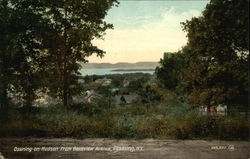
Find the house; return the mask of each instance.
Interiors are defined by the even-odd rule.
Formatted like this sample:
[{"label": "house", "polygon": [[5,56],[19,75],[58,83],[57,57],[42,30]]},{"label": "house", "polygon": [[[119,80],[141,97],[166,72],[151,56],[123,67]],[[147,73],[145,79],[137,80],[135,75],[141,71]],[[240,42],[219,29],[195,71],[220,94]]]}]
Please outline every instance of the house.
[{"label": "house", "polygon": [[90,83],[91,86],[96,87],[101,87],[102,85],[102,83],[99,83],[94,82]]},{"label": "house", "polygon": [[215,108],[217,109],[217,114],[222,115],[227,115],[227,106],[225,105],[219,105]]},{"label": "house", "polygon": [[39,94],[38,98],[34,101],[34,106],[38,106],[42,104],[44,105],[48,104],[48,100],[49,96],[46,94]]},{"label": "house", "polygon": [[85,80],[83,79],[78,79],[78,83],[81,84],[85,83]]},{"label": "house", "polygon": [[95,93],[94,90],[89,90],[87,91],[86,92],[86,97],[84,99],[85,102],[92,103],[94,100],[102,97],[102,95]]},{"label": "house", "polygon": [[85,100],[87,103],[92,103],[94,100],[102,97],[102,95],[94,93],[95,94],[92,94],[86,97]]},{"label": "house", "polygon": [[93,83],[92,81],[91,86],[99,87],[102,86],[107,86],[111,84],[112,83],[112,79],[102,78],[104,79],[96,79]]},{"label": "house", "polygon": [[113,88],[109,90],[113,93],[115,93],[119,92],[119,88]]},{"label": "house", "polygon": [[49,95],[45,94],[40,94],[36,100],[34,101],[33,106],[40,107],[40,106],[44,106],[46,107],[50,105],[54,105],[60,103],[61,101],[61,99],[57,98],[50,97]]},{"label": "house", "polygon": [[94,90],[88,90],[84,93],[88,96],[94,93]]},{"label": "house", "polygon": [[209,115],[207,114],[212,115],[223,115],[223,116],[227,115],[227,107],[226,105],[222,105],[220,104],[216,106],[211,106],[208,114],[208,110],[207,107],[200,107],[200,109],[199,109],[202,113],[204,115]]},{"label": "house", "polygon": [[123,82],[123,87],[128,87],[130,83],[128,80],[124,79]]}]

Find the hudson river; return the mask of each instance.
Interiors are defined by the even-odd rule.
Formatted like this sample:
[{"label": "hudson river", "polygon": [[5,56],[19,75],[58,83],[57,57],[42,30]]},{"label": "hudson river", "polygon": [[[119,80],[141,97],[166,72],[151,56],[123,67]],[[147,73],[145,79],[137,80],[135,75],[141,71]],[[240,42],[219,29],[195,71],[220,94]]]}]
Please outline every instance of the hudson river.
[{"label": "hudson river", "polygon": [[[135,71],[131,70],[133,69],[125,68],[100,68],[96,69],[97,68],[93,69],[83,69],[80,71],[83,76],[90,75],[98,75],[113,74],[117,74],[132,73],[147,73],[152,74],[155,72],[152,70],[145,71],[140,71],[139,69]],[[125,69],[130,71],[111,71],[114,70],[121,70],[119,69]]]}]

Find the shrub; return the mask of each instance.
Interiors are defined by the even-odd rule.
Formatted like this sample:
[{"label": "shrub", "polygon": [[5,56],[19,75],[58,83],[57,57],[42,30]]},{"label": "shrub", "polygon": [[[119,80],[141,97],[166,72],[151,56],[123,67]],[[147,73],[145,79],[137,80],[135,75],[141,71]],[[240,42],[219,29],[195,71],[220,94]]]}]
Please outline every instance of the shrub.
[{"label": "shrub", "polygon": [[218,139],[229,140],[234,139],[241,140],[245,140],[248,138],[249,128],[249,123],[245,120],[241,120],[229,117],[217,116],[201,116],[197,118],[190,117],[180,121],[175,122],[174,130],[172,135],[179,139],[194,139],[199,138],[206,139]]},{"label": "shrub", "polygon": [[102,114],[108,112],[110,109],[110,103],[109,103],[110,101],[106,98],[100,98],[102,99],[97,99],[92,103],[83,103],[73,104],[70,106],[71,110],[75,111],[79,114],[84,114],[88,116],[93,116]]},{"label": "shrub", "polygon": [[121,116],[116,119],[115,124],[113,131],[113,136],[117,138],[128,138],[135,137],[136,131],[135,127],[136,125],[136,119],[130,116],[124,115],[125,116]]},{"label": "shrub", "polygon": [[150,116],[152,117],[147,117],[143,119],[138,121],[137,126],[137,130],[139,137],[153,137],[153,138],[157,137],[168,136],[169,132],[171,132],[171,124],[168,119],[163,116]]},{"label": "shrub", "polygon": [[235,139],[244,140],[248,139],[249,135],[250,125],[249,121],[243,119],[227,117],[220,121],[219,131],[218,135],[219,139],[223,139],[230,140]]},{"label": "shrub", "polygon": [[135,116],[139,115],[143,115],[146,114],[147,110],[147,107],[144,105],[137,103],[136,103],[132,105],[127,108],[126,109],[125,111],[130,114]]},{"label": "shrub", "polygon": [[35,109],[34,114],[30,113],[23,113],[24,110],[14,109],[8,114],[10,120],[0,121],[0,136],[35,136],[58,137],[75,137],[79,138],[92,137],[128,138],[163,138],[192,139],[211,139],[234,140],[244,140],[248,139],[249,129],[250,122],[243,118],[227,116],[206,116],[202,115],[195,109],[191,108],[188,104],[181,102],[177,102],[173,105],[166,107],[162,104],[151,107],[149,111],[142,104],[129,106],[109,108],[106,102],[96,101],[100,103],[73,105],[71,110],[66,110],[60,105],[55,105],[50,107]]}]

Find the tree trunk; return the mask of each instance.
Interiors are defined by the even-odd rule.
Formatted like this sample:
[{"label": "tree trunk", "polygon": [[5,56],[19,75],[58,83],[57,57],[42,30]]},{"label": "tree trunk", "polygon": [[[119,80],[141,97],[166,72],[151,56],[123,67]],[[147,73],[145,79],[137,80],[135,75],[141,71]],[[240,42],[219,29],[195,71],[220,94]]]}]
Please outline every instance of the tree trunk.
[{"label": "tree trunk", "polygon": [[1,87],[0,94],[0,107],[2,108],[7,107],[7,100],[8,102],[7,95],[7,89],[5,88],[2,89]]},{"label": "tree trunk", "polygon": [[[64,25],[63,23],[64,31],[63,35],[64,39],[64,46],[63,63],[63,104],[64,108],[68,109],[68,98],[69,94],[68,77],[68,73],[67,68],[68,70],[67,64],[68,50],[67,41],[68,43],[67,38],[67,28],[66,21]],[[65,21],[67,18],[67,10],[65,6],[64,8],[65,16]],[[65,0],[64,2],[66,2]]]},{"label": "tree trunk", "polygon": [[64,108],[67,108],[68,110],[68,88],[66,80],[64,78],[63,84],[64,82],[63,93],[63,104]]},{"label": "tree trunk", "polygon": [[34,93],[30,91],[29,91],[25,93],[27,94],[26,95],[24,99],[25,101],[24,102],[24,106],[28,108],[31,108],[33,105],[34,97]]},{"label": "tree trunk", "polygon": [[[25,79],[25,82],[23,86],[24,90],[24,104],[23,102],[24,106],[28,109],[26,110],[30,110],[30,109],[33,105],[33,103],[35,99],[35,87],[33,83],[33,79],[34,80],[32,76],[31,74],[31,76],[27,74],[25,77],[26,81]],[[26,74],[25,72],[22,74]]]},{"label": "tree trunk", "polygon": [[211,105],[207,105],[207,115],[210,115],[211,113],[211,109],[210,111]]},{"label": "tree trunk", "polygon": [[3,87],[5,88],[1,88],[0,93],[0,117],[1,115],[0,119],[3,120],[7,120],[8,114],[8,102],[7,89],[4,85]]}]

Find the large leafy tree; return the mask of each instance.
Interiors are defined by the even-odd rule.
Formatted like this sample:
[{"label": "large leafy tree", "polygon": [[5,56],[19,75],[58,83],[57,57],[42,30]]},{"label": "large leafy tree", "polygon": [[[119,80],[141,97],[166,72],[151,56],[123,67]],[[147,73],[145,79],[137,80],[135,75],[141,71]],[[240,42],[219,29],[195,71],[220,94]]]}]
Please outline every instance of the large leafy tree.
[{"label": "large leafy tree", "polygon": [[248,27],[249,23],[248,18],[248,10],[249,0],[230,0],[210,0],[212,1],[208,4],[200,17],[195,17],[183,23],[183,29],[187,32],[188,42],[186,46],[182,50],[177,53],[165,53],[163,58],[160,62],[160,66],[156,70],[156,74],[161,84],[167,89],[180,92],[186,96],[193,106],[207,106],[209,109],[212,105],[225,104],[229,106],[229,109],[234,108],[242,108],[246,110],[248,103],[248,95],[249,85],[248,74],[249,46]]},{"label": "large leafy tree", "polygon": [[40,78],[37,77],[39,69],[38,65],[39,61],[37,58],[40,54],[43,49],[41,42],[41,36],[40,32],[42,32],[41,17],[35,14],[33,9],[29,7],[28,1],[19,1],[3,0],[0,4],[0,46],[0,76],[1,74],[0,83],[0,99],[0,103],[2,108],[6,108],[8,104],[8,94],[11,93],[13,94],[18,92],[22,97],[24,102],[23,104],[27,106],[31,106],[33,101],[35,98],[35,92],[39,87],[38,82]]},{"label": "large leafy tree", "polygon": [[34,4],[38,13],[43,15],[43,19],[49,21],[48,26],[50,27],[43,34],[43,43],[46,48],[43,59],[47,68],[47,74],[49,93],[60,97],[65,107],[68,107],[71,94],[72,96],[74,85],[76,84],[78,72],[80,68],[80,62],[87,62],[86,58],[94,53],[95,53],[99,56],[103,56],[105,52],[92,44],[92,40],[95,38],[101,38],[104,34],[106,29],[112,28],[112,25],[105,22],[104,19],[108,11],[116,2],[116,0],[90,0],[92,1],[84,0],[57,0],[53,1],[46,0],[42,1],[38,1],[39,3]]},{"label": "large leafy tree", "polygon": [[0,3],[0,31],[1,29],[0,36],[0,105],[2,109],[7,107],[8,100],[7,96],[8,97],[7,93],[9,82],[11,77],[12,71],[11,71],[14,66],[11,62],[15,58],[13,54],[13,52],[14,48],[9,46],[11,46],[16,35],[13,28],[12,32],[10,29],[13,22],[11,14],[11,13],[15,12],[12,9],[7,6],[8,5],[7,1],[4,1]]},{"label": "large leafy tree", "polygon": [[160,65],[157,67],[155,73],[156,71],[157,80],[158,78],[160,84],[165,88],[172,91],[177,91],[178,88],[181,87],[181,83],[183,79],[183,71],[186,66],[187,66],[188,60],[189,51],[188,47],[183,47],[183,49],[177,52],[171,53],[164,53],[164,57],[159,61]]},{"label": "large leafy tree", "polygon": [[248,45],[249,41],[248,32],[249,32],[248,27],[249,23],[248,18],[248,10],[249,0],[234,0],[230,1],[224,0],[211,0],[211,1],[203,12],[202,16],[193,18],[191,20],[184,22],[184,30],[187,31],[188,42],[188,46],[191,50],[190,55],[191,59],[188,66],[185,70],[184,81],[186,86],[190,87],[190,91],[188,92],[188,96],[191,102],[195,105],[205,105],[209,107],[214,104],[226,104],[229,106],[243,106],[245,109],[248,105],[248,71],[249,49]]},{"label": "large leafy tree", "polygon": [[81,62],[87,62],[86,58],[95,52],[99,56],[103,56],[105,52],[99,49],[91,43],[94,38],[101,38],[104,34],[106,29],[112,28],[112,25],[105,22],[104,19],[108,11],[113,5],[119,3],[115,0],[94,0],[90,1],[86,0],[59,0],[51,1],[47,0],[41,1],[37,0],[35,1],[21,0],[17,1],[13,0],[4,0],[0,2],[0,26],[1,32],[0,40],[1,44],[0,57],[0,102],[2,107],[7,105],[8,97],[8,92],[14,94],[21,94],[25,105],[30,106],[35,98],[37,89],[47,88],[50,94],[61,98],[66,107],[69,102],[69,97],[79,89],[76,85]]}]

